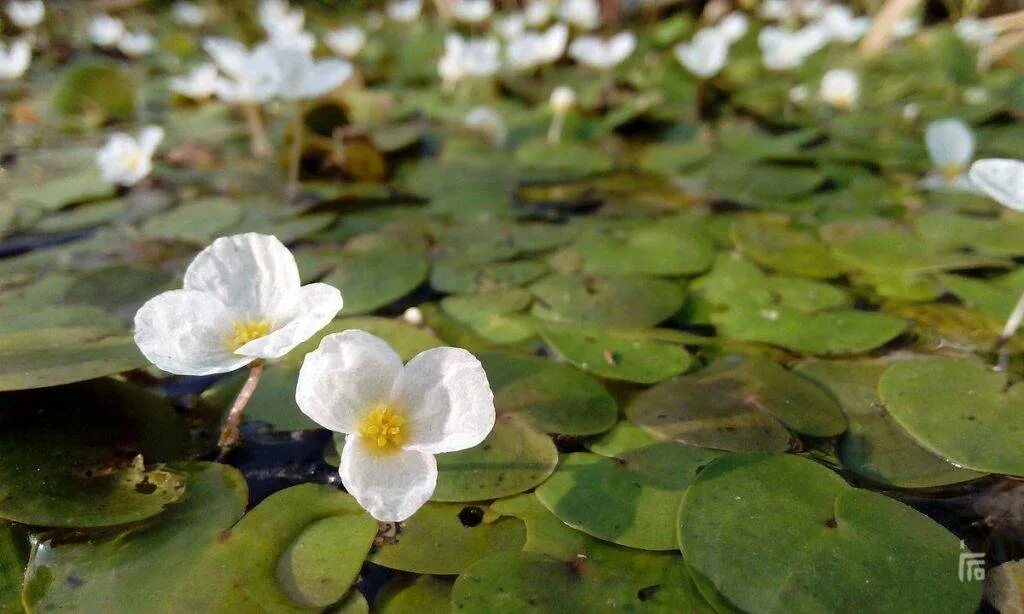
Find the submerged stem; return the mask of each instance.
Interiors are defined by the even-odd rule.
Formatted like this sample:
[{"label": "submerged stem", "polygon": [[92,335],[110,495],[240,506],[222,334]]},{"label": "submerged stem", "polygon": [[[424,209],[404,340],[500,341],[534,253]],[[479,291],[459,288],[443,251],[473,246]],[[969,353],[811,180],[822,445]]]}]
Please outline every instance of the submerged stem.
[{"label": "submerged stem", "polygon": [[271,146],[267,137],[259,107],[254,104],[249,103],[243,105],[242,109],[245,115],[250,136],[250,142],[252,155],[257,158],[263,158],[269,156],[271,152]]},{"label": "submerged stem", "polygon": [[995,348],[999,353],[997,371],[1004,372],[1007,370],[1009,361],[1009,348],[1006,346],[1010,339],[1014,336],[1024,320],[1024,293],[1022,293],[1011,313],[996,344]]},{"label": "submerged stem", "polygon": [[245,407],[249,402],[260,380],[264,366],[262,360],[257,360],[250,364],[249,376],[233,402],[218,441],[218,446],[220,450],[220,457],[223,458],[237,443],[239,437],[240,425]]}]

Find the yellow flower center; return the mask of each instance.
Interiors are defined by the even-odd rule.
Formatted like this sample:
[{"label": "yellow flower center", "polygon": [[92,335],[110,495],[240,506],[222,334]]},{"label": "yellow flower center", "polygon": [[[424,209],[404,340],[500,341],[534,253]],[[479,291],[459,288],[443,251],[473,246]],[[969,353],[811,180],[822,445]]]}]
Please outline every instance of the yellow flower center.
[{"label": "yellow flower center", "polygon": [[270,333],[271,323],[267,320],[255,320],[247,318],[234,322],[232,334],[227,337],[227,344],[230,349],[234,351],[251,341],[265,336]]},{"label": "yellow flower center", "polygon": [[358,423],[359,434],[364,437],[369,445],[381,451],[391,451],[399,448],[406,439],[408,430],[405,426],[406,419],[394,408],[386,404],[381,404],[371,410]]},{"label": "yellow flower center", "polygon": [[940,171],[947,182],[951,182],[957,179],[963,173],[963,167],[955,164],[942,167]]}]

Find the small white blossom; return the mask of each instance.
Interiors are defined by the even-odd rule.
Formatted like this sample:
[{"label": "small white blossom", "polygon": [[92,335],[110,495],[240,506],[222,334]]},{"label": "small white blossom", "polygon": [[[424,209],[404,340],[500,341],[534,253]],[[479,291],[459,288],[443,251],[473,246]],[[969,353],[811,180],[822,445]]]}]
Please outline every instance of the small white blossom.
[{"label": "small white blossom", "polygon": [[261,25],[270,39],[279,36],[290,36],[303,31],[305,19],[304,11],[300,8],[292,9],[286,0],[261,0],[258,11],[258,17]]},{"label": "small white blossom", "polygon": [[493,7],[490,0],[454,0],[451,5],[451,11],[456,20],[469,24],[476,24],[481,23],[489,19],[493,11]]},{"label": "small white blossom", "polygon": [[831,69],[824,74],[821,82],[820,95],[821,99],[836,108],[847,110],[855,106],[858,100],[860,91],[860,83],[858,75],[849,69]]},{"label": "small white blossom", "polygon": [[308,100],[318,98],[342,85],[353,73],[352,65],[344,60],[333,58],[315,61],[308,51],[295,47],[281,47],[265,44],[256,49],[256,55],[267,53],[278,67],[277,97],[288,100]]},{"label": "small white blossom", "polygon": [[554,113],[559,114],[565,114],[576,104],[576,93],[572,88],[563,85],[555,87],[550,96],[549,103]]},{"label": "small white blossom", "polygon": [[129,57],[137,57],[148,54],[155,48],[155,40],[153,36],[145,31],[138,30],[133,32],[128,30],[117,43],[117,47],[120,52]]},{"label": "small white blossom", "polygon": [[356,25],[350,25],[327,32],[323,40],[334,53],[343,57],[351,59],[355,57],[360,53],[366,42],[367,37],[363,29]]},{"label": "small white blossom", "polygon": [[799,4],[799,12],[801,17],[808,20],[812,20],[820,18],[828,7],[829,5],[826,0],[802,0]]},{"label": "small white blossom", "polygon": [[438,73],[446,87],[450,87],[466,78],[477,77],[489,77],[496,73],[500,65],[499,53],[500,47],[498,41],[489,38],[485,39],[464,39],[457,34],[451,33],[445,37],[445,51],[438,63]]},{"label": "small white blossom", "polygon": [[5,11],[8,17],[14,25],[21,29],[30,29],[35,27],[41,23],[45,15],[45,7],[42,0],[9,0],[5,7]]},{"label": "small white blossom", "polygon": [[920,31],[921,23],[920,18],[916,17],[907,17],[895,23],[892,30],[892,36],[898,40],[901,40],[912,37]]},{"label": "small white blossom", "polygon": [[508,41],[514,40],[525,32],[526,28],[526,21],[525,16],[521,13],[512,13],[498,19],[495,24],[495,29],[500,37]]},{"label": "small white blossom", "polygon": [[520,70],[528,70],[537,66],[554,63],[564,54],[568,40],[568,27],[560,23],[556,23],[543,32],[525,32],[520,36],[509,42],[506,48],[506,57],[510,67]]},{"label": "small white blossom", "polygon": [[12,80],[20,78],[27,70],[31,62],[31,45],[26,41],[21,39],[17,39],[6,45],[0,41],[0,80]]},{"label": "small white blossom", "polygon": [[547,24],[551,19],[553,15],[552,3],[548,0],[530,0],[526,5],[524,11],[524,15],[527,25],[534,27],[539,27]]},{"label": "small white blossom", "polygon": [[733,11],[717,22],[711,29],[725,39],[729,45],[733,44],[745,36],[749,29],[749,20],[744,13],[737,11]]},{"label": "small white blossom", "polygon": [[243,103],[264,103],[277,93],[282,73],[270,45],[261,46],[251,52],[242,44],[231,39],[211,37],[203,40],[203,47],[224,75],[217,78],[216,93],[221,100],[232,104]]},{"label": "small white blossom", "polygon": [[771,21],[780,21],[787,20],[795,15],[795,6],[787,0],[763,0],[758,7],[758,15],[764,19]]},{"label": "small white blossom", "polygon": [[794,86],[789,90],[788,95],[789,101],[796,105],[801,106],[807,103],[810,98],[810,91],[806,84],[799,84]]},{"label": "small white blossom", "polygon": [[688,70],[700,79],[705,79],[716,76],[725,65],[729,55],[729,42],[717,29],[702,29],[696,33],[690,43],[679,43],[673,49],[676,59]]},{"label": "small white blossom", "polygon": [[175,21],[180,24],[191,27],[199,27],[207,20],[207,11],[203,6],[187,0],[179,0],[172,6],[172,15]]},{"label": "small white blossom", "polygon": [[464,124],[469,129],[482,135],[493,144],[499,146],[503,145],[507,139],[508,131],[507,127],[501,115],[491,108],[486,106],[479,106],[472,109],[465,117]]},{"label": "small white blossom", "polygon": [[942,181],[948,184],[958,183],[963,178],[974,155],[975,141],[973,133],[968,125],[960,119],[950,118],[931,122],[926,128],[925,135],[926,147],[932,162]]},{"label": "small white blossom", "polygon": [[88,35],[93,44],[102,48],[111,48],[116,46],[125,33],[125,26],[121,20],[105,14],[101,14],[93,17],[90,21],[88,28]]},{"label": "small white blossom", "polygon": [[597,0],[562,0],[559,10],[559,16],[561,20],[579,29],[588,31],[596,28],[600,23],[600,5]]},{"label": "small white blossom", "polygon": [[972,183],[990,197],[1005,206],[1016,211],[1024,212],[1024,161],[1009,159],[984,159],[974,162],[969,171],[969,177]]},{"label": "small white blossom", "polygon": [[398,522],[407,519],[429,500],[435,490],[437,477],[436,454],[472,448],[485,440],[495,424],[495,410],[489,382],[480,362],[465,349],[443,347],[424,351],[404,365],[399,355],[383,340],[359,329],[326,336],[316,351],[307,354],[299,374],[295,400],[302,411],[320,425],[346,436],[340,454],[339,474],[346,489],[377,521]]},{"label": "small white blossom", "polygon": [[901,114],[904,121],[908,123],[912,123],[916,121],[920,115],[920,106],[918,103],[912,102],[906,104],[903,108]]},{"label": "small white blossom", "polygon": [[842,5],[832,5],[826,8],[817,24],[827,32],[830,39],[846,43],[852,43],[864,36],[871,24],[870,18],[865,16],[856,16],[849,7]]},{"label": "small white blossom", "polygon": [[619,64],[632,54],[636,45],[636,37],[631,31],[623,31],[607,39],[603,39],[595,36],[585,36],[575,39],[570,46],[569,55],[578,62],[594,68],[603,69],[609,69]]},{"label": "small white blossom", "polygon": [[196,67],[184,77],[172,77],[170,87],[173,92],[194,100],[206,100],[217,92],[218,74],[216,66],[211,63],[205,63]]},{"label": "small white blossom", "polygon": [[765,67],[774,71],[784,71],[793,69],[802,65],[805,59],[826,45],[828,41],[826,32],[822,28],[814,27],[808,27],[795,31],[770,26],[762,29],[758,36],[758,43],[762,53],[762,61]]},{"label": "small white blossom", "polygon": [[410,23],[419,18],[422,10],[422,0],[391,0],[386,7],[386,13],[391,20],[402,23]]},{"label": "small white blossom", "polygon": [[965,17],[957,22],[954,26],[954,31],[959,38],[965,43],[972,46],[979,47],[989,44],[995,40],[997,36],[995,28],[986,21],[972,17]]},{"label": "small white blossom", "polygon": [[111,134],[103,148],[98,151],[95,158],[104,181],[123,186],[132,186],[148,176],[153,169],[152,158],[164,135],[163,129],[158,126],[147,126],[141,130],[137,138],[122,132]]},{"label": "small white blossom", "polygon": [[255,360],[280,358],[330,322],[342,307],[342,297],[336,288],[320,282],[302,286],[294,256],[276,237],[254,233],[218,238],[195,257],[185,272],[183,288],[162,293],[146,302],[134,317],[135,342],[148,360],[164,371],[184,375],[207,375],[233,371]]}]

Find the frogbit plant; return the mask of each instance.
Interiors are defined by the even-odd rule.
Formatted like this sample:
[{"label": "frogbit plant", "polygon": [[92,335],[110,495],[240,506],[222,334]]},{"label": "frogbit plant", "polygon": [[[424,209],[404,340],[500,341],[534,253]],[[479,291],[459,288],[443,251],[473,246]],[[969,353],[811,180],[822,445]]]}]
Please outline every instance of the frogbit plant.
[{"label": "frogbit plant", "polygon": [[435,489],[438,473],[434,455],[471,448],[482,442],[492,430],[496,419],[492,391],[482,365],[468,350],[443,346],[421,352],[404,365],[399,355],[383,340],[362,330],[350,330],[326,336],[316,350],[307,354],[299,374],[295,400],[302,411],[321,426],[345,435],[340,454],[339,474],[347,491],[378,521],[399,522],[408,518],[430,499]]},{"label": "frogbit plant", "polygon": [[147,126],[140,131],[137,137],[121,132],[111,134],[106,143],[96,154],[95,159],[103,180],[109,183],[127,187],[135,185],[150,174],[153,167],[152,158],[164,135],[164,130],[158,126]]},{"label": "frogbit plant", "polygon": [[26,30],[34,28],[40,24],[44,18],[45,14],[45,7],[42,0],[9,0],[5,7],[5,13],[13,24],[19,29]]},{"label": "frogbit plant", "polygon": [[162,293],[146,302],[134,317],[135,342],[145,357],[161,370],[180,375],[207,375],[230,372],[248,365],[251,374],[233,403],[218,444],[224,453],[237,443],[242,414],[258,383],[265,360],[280,358],[328,324],[343,307],[342,297],[338,289],[323,283],[301,284],[295,258],[275,236],[247,233],[217,239],[196,256],[185,272],[183,288]]},{"label": "frogbit plant", "polygon": [[549,104],[552,111],[552,120],[547,133],[547,141],[552,144],[556,144],[560,142],[566,116],[576,102],[576,94],[574,90],[567,86],[562,85],[555,88],[550,95]]},{"label": "frogbit plant", "polygon": [[0,80],[12,80],[20,78],[27,70],[31,62],[31,46],[26,40],[18,39],[13,41],[9,44],[5,44],[0,40]]},{"label": "frogbit plant", "polygon": [[974,188],[966,173],[974,154],[975,144],[974,136],[969,126],[957,117],[934,121],[928,124],[925,131],[925,143],[935,171],[927,176],[922,183],[926,187],[950,187],[969,190]]},{"label": "frogbit plant", "polygon": [[830,69],[823,76],[820,88],[820,96],[823,101],[837,109],[845,111],[851,110],[856,104],[859,98],[860,90],[860,80],[856,73],[848,69]]},{"label": "frogbit plant", "polygon": [[90,21],[88,27],[88,35],[91,42],[98,47],[104,49],[108,49],[116,47],[126,32],[125,24],[119,19],[105,14],[100,14],[93,17]]}]

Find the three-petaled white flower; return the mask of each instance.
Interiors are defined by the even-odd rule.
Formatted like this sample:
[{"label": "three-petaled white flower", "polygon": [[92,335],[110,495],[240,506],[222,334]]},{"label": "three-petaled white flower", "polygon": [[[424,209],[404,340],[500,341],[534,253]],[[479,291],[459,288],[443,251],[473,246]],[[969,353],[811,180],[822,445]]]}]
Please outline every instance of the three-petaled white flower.
[{"label": "three-petaled white flower", "polygon": [[444,53],[438,62],[438,72],[445,86],[450,88],[462,80],[469,77],[490,77],[500,68],[500,48],[498,41],[490,38],[482,39],[464,39],[457,34],[451,33],[446,36]]},{"label": "three-petaled white flower", "polygon": [[969,45],[979,47],[986,45],[994,41],[997,36],[996,30],[991,24],[984,20],[972,17],[966,17],[959,20],[954,26],[954,32],[963,42]]},{"label": "three-petaled white flower", "polygon": [[391,0],[386,7],[387,16],[392,20],[401,23],[410,23],[416,20],[420,16],[423,4],[422,0]]},{"label": "three-petaled white flower", "polygon": [[19,78],[25,73],[31,62],[31,45],[25,40],[20,39],[12,41],[8,46],[0,41],[0,80],[11,80]]},{"label": "three-petaled white flower", "polygon": [[147,359],[164,371],[185,375],[206,375],[233,371],[258,359],[280,358],[328,324],[342,307],[342,298],[337,288],[321,283],[301,285],[296,262],[290,251],[275,236],[247,233],[217,239],[196,256],[185,272],[183,288],[162,293],[146,302],[134,316],[135,342]]},{"label": "three-petaled white flower", "polygon": [[688,70],[700,79],[705,79],[716,76],[725,65],[728,58],[730,43],[718,30],[707,28],[697,32],[689,43],[679,43],[673,49],[676,59]]},{"label": "three-petaled white flower", "polygon": [[153,36],[147,32],[140,30],[135,31],[126,31],[117,43],[118,50],[126,56],[131,57],[138,57],[149,53],[155,48],[155,40]]},{"label": "three-petaled white flower", "polygon": [[603,39],[595,36],[585,36],[575,39],[570,46],[569,55],[578,62],[594,68],[605,70],[610,69],[619,64],[632,54],[636,45],[636,37],[631,31],[623,31],[607,39]]},{"label": "three-petaled white flower", "polygon": [[973,163],[969,172],[970,181],[993,199],[1006,207],[1017,211],[1024,212],[1024,161],[1009,159],[992,158],[979,160]]},{"label": "three-petaled white flower", "polygon": [[828,38],[824,28],[809,26],[796,31],[770,26],[762,29],[758,35],[758,43],[762,53],[762,62],[767,69],[774,71],[784,71],[796,68],[803,64],[805,59],[825,46],[828,42]]},{"label": "three-petaled white flower", "polygon": [[28,29],[33,28],[41,23],[45,15],[45,7],[42,0],[9,0],[5,7],[6,14],[14,25],[21,29]]},{"label": "three-petaled white flower", "polygon": [[523,12],[527,25],[534,27],[539,27],[548,23],[553,15],[552,4],[549,0],[530,0],[526,5]]},{"label": "three-petaled white flower", "polygon": [[193,100],[205,100],[216,94],[218,81],[218,72],[216,66],[211,63],[205,63],[196,67],[185,76],[172,78],[170,85],[172,91]]},{"label": "three-petaled white flower", "polygon": [[731,45],[745,36],[749,28],[749,19],[744,13],[734,10],[721,19],[711,28],[720,35]]},{"label": "three-petaled white flower", "polygon": [[333,90],[343,84],[353,73],[352,65],[347,61],[336,58],[331,58],[315,61],[307,50],[292,46],[282,47],[272,45],[266,50],[278,67],[279,80],[276,93],[278,97],[288,100],[308,100],[317,98]]},{"label": "three-petaled white flower", "polygon": [[125,33],[125,28],[124,23],[119,19],[105,14],[101,14],[93,17],[90,21],[88,27],[88,36],[92,43],[101,48],[110,48],[116,46]]},{"label": "three-petaled white flower", "polygon": [[872,21],[866,16],[856,16],[849,7],[839,4],[828,6],[817,23],[827,34],[827,38],[845,43],[853,43],[862,37],[870,27]]},{"label": "three-petaled white flower", "polygon": [[95,158],[104,181],[123,186],[133,186],[151,173],[153,167],[152,158],[164,135],[163,129],[158,126],[147,126],[141,130],[137,138],[122,132],[111,134],[103,148],[98,151]]},{"label": "three-petaled white flower", "polygon": [[925,131],[925,144],[936,172],[928,176],[923,182],[926,187],[954,187],[969,189],[973,187],[965,174],[974,155],[975,141],[973,133],[968,125],[960,119],[952,118],[930,122]]},{"label": "three-petaled white flower", "polygon": [[507,41],[511,41],[522,35],[525,31],[527,23],[524,14],[516,12],[506,15],[496,20],[494,27],[499,36]]},{"label": "three-petaled white flower", "polygon": [[351,59],[357,56],[365,45],[367,38],[365,31],[357,25],[349,25],[327,32],[324,37],[324,40],[327,45],[334,53],[343,57]]},{"label": "three-petaled white flower", "polygon": [[511,68],[521,70],[527,70],[540,66],[556,62],[564,54],[568,40],[568,27],[561,23],[556,23],[543,32],[524,32],[509,42],[506,48],[506,57]]},{"label": "three-petaled white flower", "polygon": [[203,47],[225,76],[218,77],[216,87],[217,97],[231,104],[242,103],[256,104],[266,102],[276,94],[281,79],[280,68],[269,45],[261,45],[251,52],[241,43],[230,39],[211,37],[203,40]]},{"label": "three-petaled white flower", "polygon": [[495,411],[492,392],[481,363],[467,350],[445,347],[424,351],[404,365],[399,355],[383,340],[359,329],[325,336],[317,350],[307,354],[299,374],[295,400],[302,411],[317,423],[345,436],[338,469],[344,486],[373,517],[381,521],[396,522],[409,518],[434,494],[437,477],[436,454],[472,448],[484,440],[495,425]]},{"label": "three-petaled white flower", "polygon": [[177,23],[191,27],[196,27],[200,26],[206,21],[207,15],[206,8],[188,0],[179,0],[172,6],[172,16]]},{"label": "three-petaled white flower", "polygon": [[849,69],[831,69],[823,75],[820,88],[820,98],[837,109],[848,110],[854,107],[859,99],[860,83],[858,75]]},{"label": "three-petaled white flower", "polygon": [[597,0],[563,0],[559,8],[559,15],[560,19],[573,26],[579,29],[588,31],[593,29],[600,25],[600,6]]},{"label": "three-petaled white flower", "polygon": [[476,24],[481,23],[489,19],[493,11],[493,7],[490,0],[454,0],[451,5],[452,14],[458,21],[469,24]]},{"label": "three-petaled white flower", "polygon": [[507,139],[508,129],[501,115],[492,108],[485,106],[478,106],[469,111],[464,120],[464,125],[471,130],[482,135],[493,144],[499,146],[503,145]]}]

